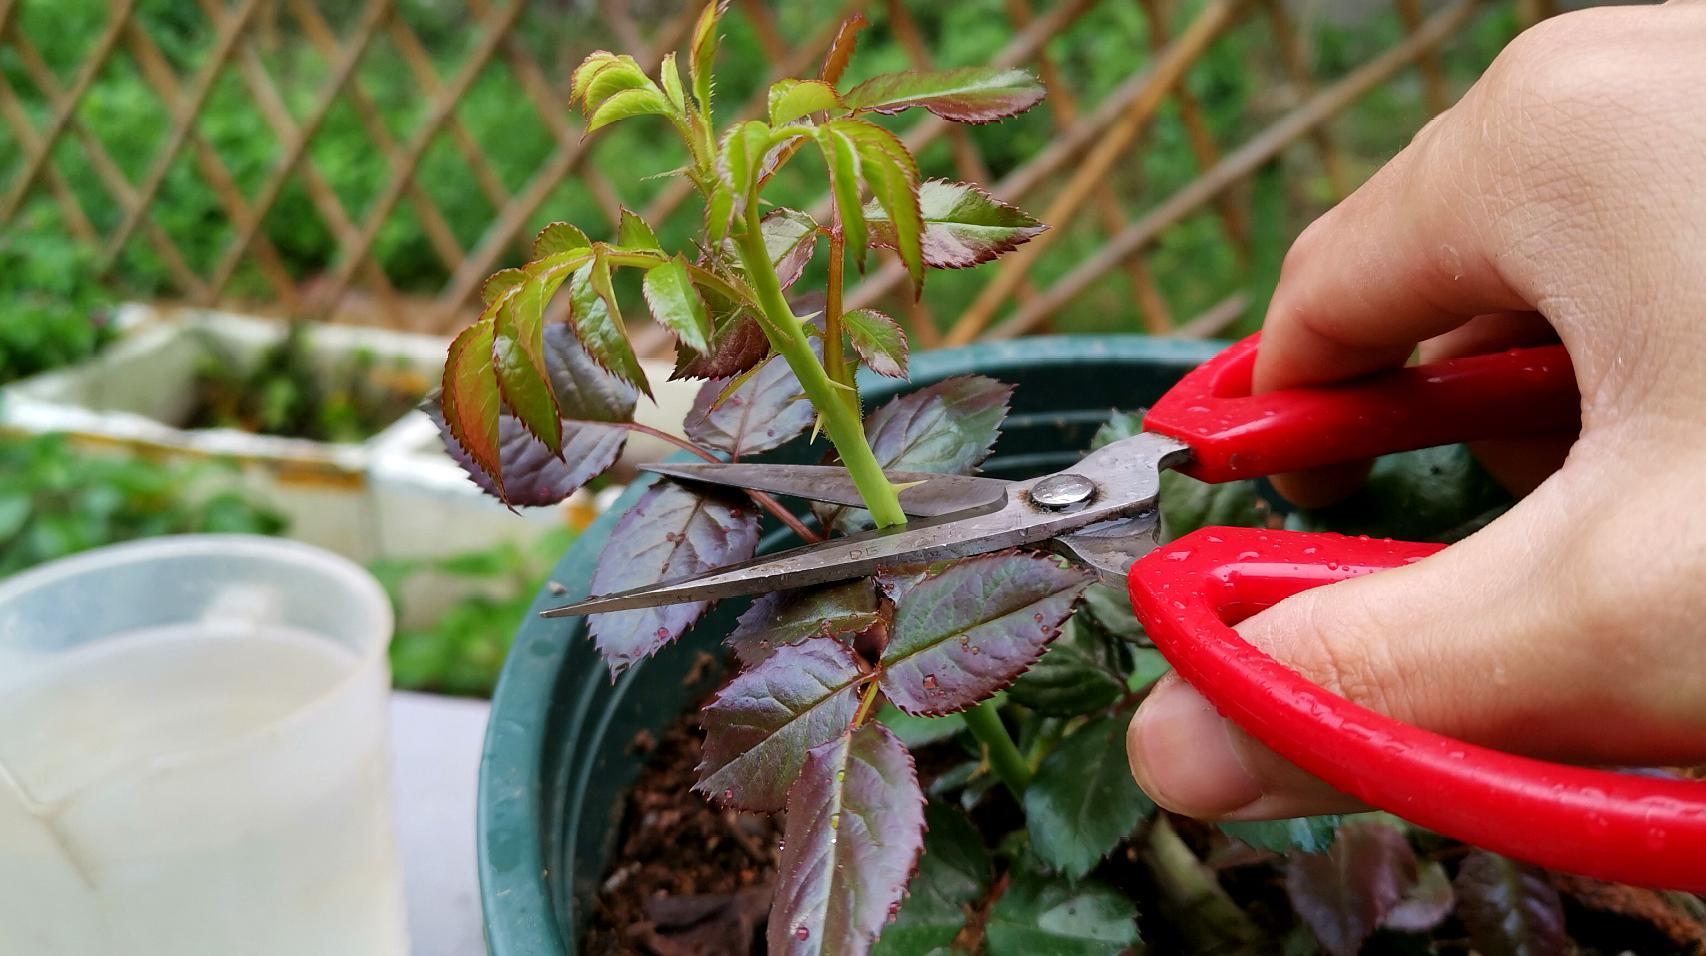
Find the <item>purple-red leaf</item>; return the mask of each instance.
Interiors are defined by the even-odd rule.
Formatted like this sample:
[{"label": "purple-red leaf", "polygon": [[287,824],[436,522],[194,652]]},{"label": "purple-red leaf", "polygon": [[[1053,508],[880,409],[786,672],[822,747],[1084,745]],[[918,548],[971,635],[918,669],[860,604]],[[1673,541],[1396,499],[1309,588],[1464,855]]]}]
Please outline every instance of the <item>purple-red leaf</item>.
[{"label": "purple-red leaf", "polygon": [[845,732],[857,708],[861,665],[851,649],[839,641],[820,639],[778,648],[769,658],[734,678],[702,713],[706,736],[696,789],[725,805],[754,811],[773,812],[784,808],[789,787],[797,780],[808,750]]},{"label": "purple-red leaf", "polygon": [[778,355],[770,358],[719,402],[728,380],[712,380],[701,387],[685,419],[684,428],[688,437],[700,445],[724,451],[737,458],[773,449],[801,434],[812,423],[814,412],[809,401],[802,396],[801,386],[786,362]]},{"label": "purple-red leaf", "polygon": [[894,917],[923,846],[924,804],[910,753],[881,723],[872,722],[811,749],[800,777],[788,795],[784,847],[767,937],[768,951],[774,955],[867,954],[883,926]]},{"label": "purple-red leaf", "polygon": [[1286,888],[1293,907],[1324,948],[1334,956],[1356,956],[1369,936],[1380,927],[1417,879],[1417,861],[1405,836],[1395,828],[1382,823],[1364,822],[1344,825],[1331,849],[1324,854],[1293,854],[1286,872]]},{"label": "purple-red leaf", "polygon": [[709,351],[700,353],[687,349],[679,350],[677,365],[670,379],[727,379],[753,368],[770,354],[771,346],[756,318],[744,309],[738,309],[719,317]]},{"label": "purple-red leaf", "polygon": [[862,13],[855,12],[843,20],[839,25],[828,51],[819,75],[820,79],[831,84],[838,82],[845,70],[856,47],[858,32],[869,24]]},{"label": "purple-red leaf", "polygon": [[905,334],[891,317],[877,310],[868,308],[849,311],[842,316],[842,321],[852,345],[867,366],[878,374],[894,378],[907,378],[908,342]]},{"label": "purple-red leaf", "polygon": [[1484,956],[1541,956],[1570,951],[1565,929],[1565,918],[1560,896],[1541,871],[1484,851],[1473,851],[1463,861],[1453,885],[1457,898],[1456,914],[1467,929],[1474,948]]},{"label": "purple-red leaf", "polygon": [[557,504],[613,464],[625,443],[627,430],[595,422],[567,421],[562,422],[562,457],[558,457],[506,411],[500,417],[500,449],[504,482],[503,495],[490,477],[475,465],[465,449],[450,439],[449,430],[437,405],[430,405],[425,409],[440,429],[449,453],[480,488],[519,507]]},{"label": "purple-red leaf", "polygon": [[892,606],[882,601],[872,579],[858,579],[853,581],[799,590],[773,592],[758,599],[740,617],[736,628],[726,640],[743,666],[752,667],[772,656],[780,648],[816,637],[859,637],[879,626],[886,629],[892,617]]},{"label": "purple-red leaf", "polygon": [[1418,861],[1416,881],[1406,889],[1404,896],[1390,910],[1382,924],[1384,928],[1402,932],[1420,933],[1430,931],[1449,916],[1456,902],[1450,880],[1442,866],[1435,860]]},{"label": "purple-red leaf", "polygon": [[893,628],[881,659],[881,686],[891,702],[908,714],[933,716],[959,711],[989,697],[1006,686],[1040,657],[1073,609],[1077,597],[1090,580],[1087,574],[1052,557],[1021,552],[1004,552],[965,559],[919,579],[908,579],[909,588],[897,597]]},{"label": "purple-red leaf", "polygon": [[932,72],[905,71],[878,75],[852,88],[843,97],[845,104],[851,109],[893,113],[915,106],[922,107],[942,118],[965,123],[987,123],[1022,113],[1042,101],[1046,91],[1037,78],[1022,68],[966,67]]},{"label": "purple-red leaf", "polygon": [[[758,518],[753,508],[742,500],[717,494],[698,494],[666,480],[651,486],[617,522],[600,556],[591,584],[591,594],[606,594],[684,577],[750,559],[758,541]],[[588,628],[608,666],[617,674],[677,638],[707,611],[711,602],[702,601],[590,615]]]},{"label": "purple-red leaf", "polygon": [[500,449],[500,415],[502,402],[493,366],[494,323],[490,318],[483,318],[459,333],[448,348],[441,392],[441,409],[450,435],[477,468],[487,476],[499,497],[504,497]]},{"label": "purple-red leaf", "polygon": [[[865,430],[876,459],[885,470],[931,472],[949,474],[968,473],[989,455],[1005,417],[1013,388],[983,375],[957,376],[891,400],[865,417]],[[847,531],[869,523],[864,510],[818,506],[813,508],[825,528],[834,526]]]},{"label": "purple-red leaf", "polygon": [[589,356],[569,326],[554,322],[543,329],[542,338],[544,362],[560,411],[566,420],[585,422],[626,422],[632,420],[637,398],[637,389],[606,371]]},{"label": "purple-red leaf", "polygon": [[[975,184],[933,179],[920,184],[918,192],[923,228],[921,247],[924,263],[935,268],[964,268],[990,261],[1008,252],[1046,230],[1046,226],[1023,211],[1000,201]],[[869,226],[870,244],[897,250],[896,232],[885,211],[877,202],[866,204],[863,213]]]}]

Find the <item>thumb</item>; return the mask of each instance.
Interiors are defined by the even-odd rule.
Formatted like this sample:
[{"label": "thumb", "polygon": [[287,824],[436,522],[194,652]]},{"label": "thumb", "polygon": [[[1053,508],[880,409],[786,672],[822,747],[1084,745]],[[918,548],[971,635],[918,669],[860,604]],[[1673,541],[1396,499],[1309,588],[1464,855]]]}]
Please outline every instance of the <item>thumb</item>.
[{"label": "thumb", "polygon": [[[1602,573],[1617,557],[1591,558],[1603,536],[1563,517],[1571,477],[1562,473],[1481,532],[1419,563],[1300,593],[1236,627],[1242,637],[1329,691],[1407,723],[1469,742],[1548,759],[1631,765],[1679,764],[1697,761],[1706,745],[1698,688],[1689,689],[1693,666],[1678,658],[1676,626],[1641,615],[1639,608],[1651,606],[1624,575]],[[1203,818],[1259,819],[1351,810],[1357,804],[1289,763],[1224,718],[1192,687],[1171,674],[1155,687],[1130,724],[1127,747],[1136,781],[1158,804],[1180,813]]]}]

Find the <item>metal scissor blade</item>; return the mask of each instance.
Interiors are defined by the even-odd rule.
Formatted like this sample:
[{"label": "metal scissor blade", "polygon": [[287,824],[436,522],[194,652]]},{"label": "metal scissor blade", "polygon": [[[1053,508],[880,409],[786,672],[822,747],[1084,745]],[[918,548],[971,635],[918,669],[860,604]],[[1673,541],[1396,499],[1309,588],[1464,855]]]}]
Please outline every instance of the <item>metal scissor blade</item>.
[{"label": "metal scissor blade", "polygon": [[[684,480],[736,487],[842,505],[863,507],[863,500],[842,466],[727,463],[660,463],[643,466],[646,471]],[[903,511],[910,517],[936,517],[1003,503],[1009,483],[1000,479],[916,472],[885,472],[892,483],[904,486],[898,496]]]},{"label": "metal scissor blade", "polygon": [[542,617],[560,617],[758,594],[868,576],[883,568],[902,564],[925,563],[1000,549],[1047,538],[1053,531],[1044,529],[1040,534],[1010,507],[992,510],[964,512],[919,520],[895,528],[874,530],[788,550],[694,576],[627,591],[592,597],[577,603],[540,612]]}]

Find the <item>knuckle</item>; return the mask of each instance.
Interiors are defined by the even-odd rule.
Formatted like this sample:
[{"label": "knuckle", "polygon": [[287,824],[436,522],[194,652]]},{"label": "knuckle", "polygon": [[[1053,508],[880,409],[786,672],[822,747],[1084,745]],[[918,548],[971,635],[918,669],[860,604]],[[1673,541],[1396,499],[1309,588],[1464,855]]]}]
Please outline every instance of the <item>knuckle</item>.
[{"label": "knuckle", "polygon": [[1413,711],[1413,691],[1424,684],[1426,676],[1392,653],[1395,637],[1402,637],[1406,627],[1389,602],[1378,600],[1355,582],[1343,583],[1298,594],[1262,616],[1260,632],[1252,638],[1303,677],[1355,703],[1401,719]]}]

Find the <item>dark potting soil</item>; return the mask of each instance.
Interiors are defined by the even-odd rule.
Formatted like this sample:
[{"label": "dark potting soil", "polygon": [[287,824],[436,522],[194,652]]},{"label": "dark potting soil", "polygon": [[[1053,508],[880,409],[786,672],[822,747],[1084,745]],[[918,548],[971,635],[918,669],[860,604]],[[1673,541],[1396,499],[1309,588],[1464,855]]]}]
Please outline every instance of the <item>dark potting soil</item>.
[{"label": "dark potting soil", "polygon": [[[629,744],[636,753],[650,754],[647,765],[625,797],[612,869],[604,881],[581,950],[593,956],[759,956],[765,952],[764,935],[783,822],[779,817],[720,809],[692,790],[703,739],[698,706],[681,716],[658,740],[643,732]],[[1163,815],[1190,854],[1164,863],[1156,857],[1148,824],[1112,852],[1093,873],[1096,878],[1121,890],[1136,903],[1147,953],[1280,953],[1296,921],[1284,889],[1283,858],[1230,841],[1209,824]],[[1699,910],[1680,909],[1656,892],[1553,873],[1547,875],[1565,904],[1567,930],[1582,954],[1706,954],[1706,927]],[[1370,940],[1363,953],[1473,953],[1462,924],[1450,918],[1425,939],[1381,933]],[[1022,810],[1000,789],[992,790],[970,814],[983,833],[1005,834],[1023,824]],[[915,753],[922,785],[963,758],[951,745],[935,745]],[[1452,870],[1466,848],[1436,838],[1431,855]],[[962,937],[978,937],[984,913],[976,912]],[[990,897],[998,896],[1006,881],[998,876]]]}]

